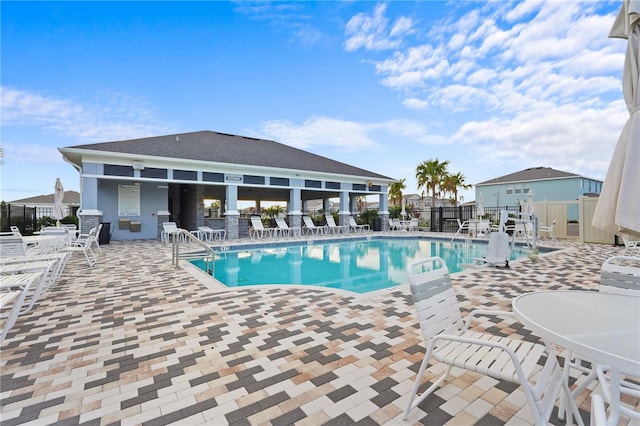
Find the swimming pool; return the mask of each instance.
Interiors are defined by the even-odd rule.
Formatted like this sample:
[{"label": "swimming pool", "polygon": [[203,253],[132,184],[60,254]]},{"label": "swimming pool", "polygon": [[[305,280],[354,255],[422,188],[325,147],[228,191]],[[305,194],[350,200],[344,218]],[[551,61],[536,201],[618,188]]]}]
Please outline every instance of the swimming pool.
[{"label": "swimming pool", "polygon": [[[255,245],[235,250],[231,249],[217,252],[214,266],[214,277],[228,287],[271,284],[296,284],[322,286],[342,289],[358,293],[365,293],[407,283],[405,267],[408,262],[431,256],[438,256],[444,259],[451,273],[461,272],[461,264],[472,263],[474,258],[482,258],[486,251],[486,243],[469,243],[419,238],[378,237],[368,239],[325,241],[312,241],[292,242],[287,245]],[[516,246],[512,254],[511,260],[527,257],[528,248]],[[200,268],[205,270],[205,263],[201,260],[190,261]]]}]

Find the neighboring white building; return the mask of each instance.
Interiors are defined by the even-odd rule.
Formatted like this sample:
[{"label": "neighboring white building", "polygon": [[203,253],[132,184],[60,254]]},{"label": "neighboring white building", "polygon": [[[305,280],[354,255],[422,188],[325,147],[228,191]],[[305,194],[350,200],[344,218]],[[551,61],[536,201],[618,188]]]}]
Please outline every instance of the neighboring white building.
[{"label": "neighboring white building", "polygon": [[[53,194],[35,196],[7,202],[9,204],[14,206],[18,205],[36,209],[36,219],[45,216],[52,216],[54,200],[54,194]],[[64,192],[63,204],[64,208],[65,216],[75,214],[75,211],[80,207],[80,196],[79,192],[70,190]]]}]

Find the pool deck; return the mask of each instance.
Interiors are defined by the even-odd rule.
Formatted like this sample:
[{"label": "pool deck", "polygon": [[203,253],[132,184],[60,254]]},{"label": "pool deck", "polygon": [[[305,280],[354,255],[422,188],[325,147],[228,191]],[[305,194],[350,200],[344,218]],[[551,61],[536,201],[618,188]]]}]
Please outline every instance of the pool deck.
[{"label": "pool deck", "polygon": [[[403,422],[401,416],[423,355],[423,347],[407,285],[362,295],[327,289],[275,286],[222,289],[201,274],[171,265],[170,245],[152,241],[115,242],[104,246],[96,267],[89,269],[81,253],[74,253],[61,279],[42,298],[30,313],[20,318],[1,347],[0,424],[102,424],[321,425],[400,425],[422,423],[433,425],[525,425],[533,422],[519,386],[455,369],[447,382]],[[624,248],[565,241],[549,244],[564,249],[557,253],[542,255],[537,263],[528,259],[514,262],[510,269],[481,269],[454,275],[452,280],[463,308],[510,309],[511,299],[522,293],[547,289],[597,289],[601,263],[610,256],[621,254]],[[513,319],[500,322],[476,323],[474,328],[490,327],[491,331],[529,340],[536,338]],[[583,417],[588,425],[590,397],[586,390],[578,401]],[[550,422],[563,425],[553,412]],[[434,375],[442,369],[435,366],[427,370]]]}]

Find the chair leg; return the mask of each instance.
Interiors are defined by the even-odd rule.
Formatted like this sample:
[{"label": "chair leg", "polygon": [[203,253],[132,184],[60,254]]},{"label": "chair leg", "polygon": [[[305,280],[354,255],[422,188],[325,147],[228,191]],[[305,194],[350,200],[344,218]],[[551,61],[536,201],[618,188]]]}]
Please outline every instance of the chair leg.
[{"label": "chair leg", "polygon": [[453,366],[447,366],[447,370],[421,395],[416,399],[417,394],[431,357],[430,350],[424,357],[415,381],[413,389],[403,415],[403,420],[407,419],[410,412],[426,399],[432,392],[440,386],[440,384],[446,380]]}]

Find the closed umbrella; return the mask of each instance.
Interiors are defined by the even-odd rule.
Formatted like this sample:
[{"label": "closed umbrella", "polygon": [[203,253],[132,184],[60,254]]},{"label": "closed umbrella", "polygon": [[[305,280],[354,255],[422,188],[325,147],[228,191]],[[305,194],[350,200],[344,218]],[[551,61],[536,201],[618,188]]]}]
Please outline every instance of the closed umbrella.
[{"label": "closed umbrella", "polygon": [[401,215],[403,219],[407,216],[407,214],[405,206],[405,202],[403,199],[402,206]]},{"label": "closed umbrella", "polygon": [[623,94],[630,116],[622,130],[615,148],[595,211],[592,223],[595,227],[617,234],[625,234],[631,237],[640,237],[640,192],[637,187],[640,181],[640,25],[640,0],[625,0],[611,30],[609,37],[628,39],[623,74]]},{"label": "closed umbrella", "polygon": [[57,220],[59,226],[59,221],[65,217],[64,212],[64,208],[62,203],[64,196],[64,189],[61,182],[59,178],[57,178],[54,188],[54,202],[53,206],[52,217]]},{"label": "closed umbrella", "polygon": [[482,192],[480,192],[478,201],[477,210],[478,219],[482,218],[483,217],[485,213],[484,206],[484,197]]}]

